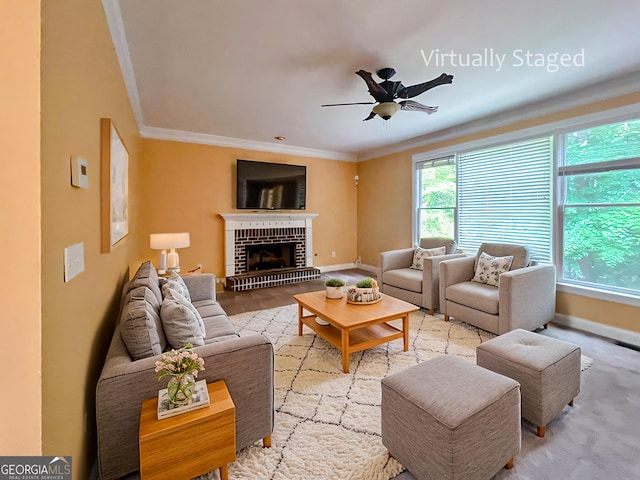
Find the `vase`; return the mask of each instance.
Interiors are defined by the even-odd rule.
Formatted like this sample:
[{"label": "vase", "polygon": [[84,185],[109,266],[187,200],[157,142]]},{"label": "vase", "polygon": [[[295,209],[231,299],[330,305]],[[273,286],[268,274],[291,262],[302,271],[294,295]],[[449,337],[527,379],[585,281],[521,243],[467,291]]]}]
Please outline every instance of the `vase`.
[{"label": "vase", "polygon": [[169,407],[170,409],[179,406],[187,404],[195,391],[195,377],[190,373],[186,373],[179,375],[172,375],[169,380],[167,387],[168,393]]}]

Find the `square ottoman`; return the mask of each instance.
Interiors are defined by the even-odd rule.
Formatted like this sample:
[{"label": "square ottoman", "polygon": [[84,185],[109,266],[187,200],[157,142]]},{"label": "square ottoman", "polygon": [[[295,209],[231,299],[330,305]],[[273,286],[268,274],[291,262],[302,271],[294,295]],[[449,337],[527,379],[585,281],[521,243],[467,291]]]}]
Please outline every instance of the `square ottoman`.
[{"label": "square ottoman", "polygon": [[450,355],[445,355],[424,362],[400,372],[388,376],[381,381],[382,391],[381,415],[382,441],[389,451],[416,479],[455,480],[489,479],[503,467],[512,468],[514,456],[519,452],[521,445],[520,398],[519,386],[516,381]]},{"label": "square ottoman", "polygon": [[580,346],[521,329],[517,329],[480,344],[476,349],[478,365],[516,380],[520,383],[522,402],[522,417],[537,426],[537,436],[544,437],[547,425],[567,404],[572,405],[580,390],[581,358]]}]

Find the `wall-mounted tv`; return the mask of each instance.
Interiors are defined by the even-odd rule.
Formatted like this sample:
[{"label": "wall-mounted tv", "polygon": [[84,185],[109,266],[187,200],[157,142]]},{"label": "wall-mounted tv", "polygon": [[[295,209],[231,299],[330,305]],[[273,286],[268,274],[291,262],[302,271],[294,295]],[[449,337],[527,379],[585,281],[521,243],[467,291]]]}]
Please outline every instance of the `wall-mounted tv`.
[{"label": "wall-mounted tv", "polygon": [[306,166],[253,161],[237,159],[236,168],[236,209],[271,210],[304,210],[306,206]]}]

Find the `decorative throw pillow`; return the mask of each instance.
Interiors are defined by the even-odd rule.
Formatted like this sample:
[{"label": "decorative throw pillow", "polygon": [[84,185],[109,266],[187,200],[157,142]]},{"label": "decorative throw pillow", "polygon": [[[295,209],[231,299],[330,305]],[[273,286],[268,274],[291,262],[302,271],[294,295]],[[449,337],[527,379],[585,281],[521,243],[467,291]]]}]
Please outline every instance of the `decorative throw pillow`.
[{"label": "decorative throw pillow", "polygon": [[201,330],[202,335],[206,337],[206,330],[204,322],[199,312],[193,304],[177,290],[172,288],[166,290],[165,298],[176,301],[191,311],[197,320]]},{"label": "decorative throw pillow", "polygon": [[166,293],[168,289],[172,289],[176,290],[190,302],[191,302],[191,299],[189,291],[183,279],[180,275],[175,272],[172,272],[169,278],[168,277],[162,286],[162,292],[163,298],[166,297]]},{"label": "decorative throw pillow", "polygon": [[199,346],[204,345],[204,335],[200,324],[196,316],[186,303],[172,298],[173,294],[169,292],[167,296],[163,301],[161,306],[160,315],[164,332],[168,341],[174,349],[180,348],[189,343],[195,346]]},{"label": "decorative throw pillow", "polygon": [[418,247],[415,248],[414,253],[413,262],[410,268],[421,270],[423,269],[424,258],[442,255],[446,254],[446,246],[436,247],[438,248],[425,249]]},{"label": "decorative throw pillow", "polygon": [[513,256],[495,257],[482,252],[478,260],[475,274],[472,281],[491,285],[498,286],[499,275],[505,272],[509,271],[513,260]]},{"label": "decorative throw pillow", "polygon": [[148,287],[140,286],[129,291],[124,300],[120,320],[120,333],[129,353],[134,360],[150,357],[162,353],[166,345],[166,341],[159,316],[160,306],[154,293]]}]

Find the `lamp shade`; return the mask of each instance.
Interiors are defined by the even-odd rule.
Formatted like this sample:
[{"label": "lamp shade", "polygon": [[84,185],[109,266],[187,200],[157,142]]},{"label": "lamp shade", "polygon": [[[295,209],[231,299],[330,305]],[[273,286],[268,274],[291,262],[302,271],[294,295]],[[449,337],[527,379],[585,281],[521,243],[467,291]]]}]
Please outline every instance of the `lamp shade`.
[{"label": "lamp shade", "polygon": [[188,232],[182,233],[168,233],[150,234],[150,248],[152,249],[161,250],[175,248],[184,248],[190,246],[190,237]]}]

